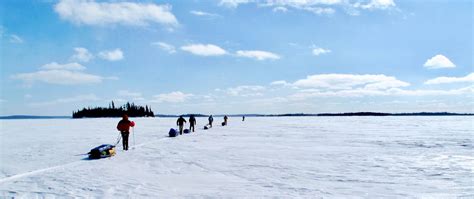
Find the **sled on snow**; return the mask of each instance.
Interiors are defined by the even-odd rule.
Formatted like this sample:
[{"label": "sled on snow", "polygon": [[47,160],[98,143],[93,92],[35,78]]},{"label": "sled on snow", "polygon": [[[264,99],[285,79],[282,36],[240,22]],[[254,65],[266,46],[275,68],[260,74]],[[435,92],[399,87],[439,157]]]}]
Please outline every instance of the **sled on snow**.
[{"label": "sled on snow", "polygon": [[210,126],[212,125],[208,124],[204,126],[204,130],[210,129],[212,127]]},{"label": "sled on snow", "polygon": [[175,137],[179,135],[179,133],[176,129],[172,128],[169,130],[169,137]]},{"label": "sled on snow", "polygon": [[185,134],[189,134],[190,132],[190,130],[188,129],[184,129],[183,133]]},{"label": "sled on snow", "polygon": [[115,155],[115,146],[113,145],[107,144],[103,144],[101,145],[96,147],[92,149],[91,150],[88,154],[89,155],[89,159],[98,159],[103,158],[110,157]]}]

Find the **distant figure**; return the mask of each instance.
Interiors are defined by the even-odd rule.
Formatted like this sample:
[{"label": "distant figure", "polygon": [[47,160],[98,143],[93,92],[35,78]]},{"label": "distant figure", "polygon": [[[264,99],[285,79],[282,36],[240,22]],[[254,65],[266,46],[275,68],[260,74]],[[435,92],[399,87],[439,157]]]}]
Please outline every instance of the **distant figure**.
[{"label": "distant figure", "polygon": [[136,124],[132,121],[128,120],[128,117],[125,113],[122,117],[122,120],[118,122],[117,128],[121,133],[123,146],[123,150],[128,150],[128,140],[130,132],[129,131],[130,127],[134,127],[135,125]]},{"label": "distant figure", "polygon": [[183,131],[184,124],[187,122],[182,116],[180,116],[177,121],[176,123],[179,127],[179,131],[180,135],[182,135]]},{"label": "distant figure", "polygon": [[226,114],[224,117],[224,125],[227,125],[228,118]]},{"label": "distant figure", "polygon": [[212,127],[213,120],[213,116],[211,114],[208,119],[210,127]]},{"label": "distant figure", "polygon": [[245,121],[245,116],[242,116],[242,121]]},{"label": "distant figure", "polygon": [[193,133],[195,130],[196,120],[194,116],[195,115],[191,115],[189,119],[190,128],[189,129],[191,132],[191,129]]}]

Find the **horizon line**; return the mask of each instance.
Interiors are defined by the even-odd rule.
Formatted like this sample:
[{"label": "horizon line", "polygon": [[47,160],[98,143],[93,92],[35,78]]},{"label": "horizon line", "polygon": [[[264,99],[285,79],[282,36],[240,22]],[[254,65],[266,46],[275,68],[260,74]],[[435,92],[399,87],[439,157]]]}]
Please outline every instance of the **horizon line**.
[{"label": "horizon line", "polygon": [[[211,115],[220,116],[226,115],[231,116],[282,116],[289,115],[316,116],[326,114],[340,115],[347,114],[359,114],[363,113],[376,114],[387,114],[391,115],[404,114],[440,114],[463,115],[474,115],[474,112],[452,112],[442,111],[430,112],[426,111],[416,112],[384,112],[362,111],[358,111],[356,112],[331,112],[309,113],[252,113],[247,113],[245,114],[241,113],[233,114],[208,114],[196,113],[174,114],[154,114],[155,117],[169,117],[173,116],[192,115],[202,115],[207,116]],[[18,114],[11,115],[0,115],[0,119],[2,118],[17,117],[46,117],[46,118],[50,117],[59,118],[72,118],[72,116],[62,115],[40,115]]]}]

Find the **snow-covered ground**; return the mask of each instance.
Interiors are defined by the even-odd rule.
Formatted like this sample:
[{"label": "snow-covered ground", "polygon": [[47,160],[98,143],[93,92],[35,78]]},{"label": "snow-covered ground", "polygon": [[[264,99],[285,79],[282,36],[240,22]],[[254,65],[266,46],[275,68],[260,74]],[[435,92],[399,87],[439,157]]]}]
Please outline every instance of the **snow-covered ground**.
[{"label": "snow-covered ground", "polygon": [[[82,154],[103,143],[114,144],[118,135],[115,129],[118,118],[92,119],[0,120],[0,197],[37,198],[89,197],[98,198],[157,198],[183,197],[200,198],[260,198],[264,197],[295,198],[345,198],[349,197],[372,198],[439,198],[474,197],[474,117],[300,117],[256,118],[248,117],[244,123],[238,118],[230,118],[228,127],[216,126],[209,130],[202,130],[206,118],[197,118],[199,129],[194,133],[174,138],[167,138],[168,129],[175,125],[175,118],[131,118],[138,124],[134,130],[135,141],[130,137],[131,151],[122,151],[120,145],[116,157],[98,160],[86,160]],[[216,118],[216,124],[220,124],[221,119]]]}]

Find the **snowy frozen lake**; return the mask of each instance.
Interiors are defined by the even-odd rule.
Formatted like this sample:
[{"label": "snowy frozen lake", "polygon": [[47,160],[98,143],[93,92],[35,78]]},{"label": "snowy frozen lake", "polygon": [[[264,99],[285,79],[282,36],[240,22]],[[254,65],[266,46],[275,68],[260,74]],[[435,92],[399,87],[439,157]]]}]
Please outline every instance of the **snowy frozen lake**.
[{"label": "snowy frozen lake", "polygon": [[[38,198],[77,197],[114,198],[120,197],[153,198],[187,197],[198,198],[260,198],[264,197],[297,198],[468,198],[474,198],[474,117],[459,116],[419,117],[298,117],[246,118],[245,123],[239,118],[230,118],[228,127],[216,126],[209,130],[201,130],[207,118],[197,118],[198,126],[197,132],[175,138],[167,138],[168,129],[174,126],[176,118],[130,118],[137,123],[135,130],[135,146],[132,134],[130,138],[131,150],[123,152],[119,143],[116,157],[98,160],[85,160],[82,154],[103,143],[115,144],[118,134],[115,128],[119,118],[89,119],[75,119],[0,120],[0,197]],[[215,123],[220,124],[222,118],[215,118]]]}]

